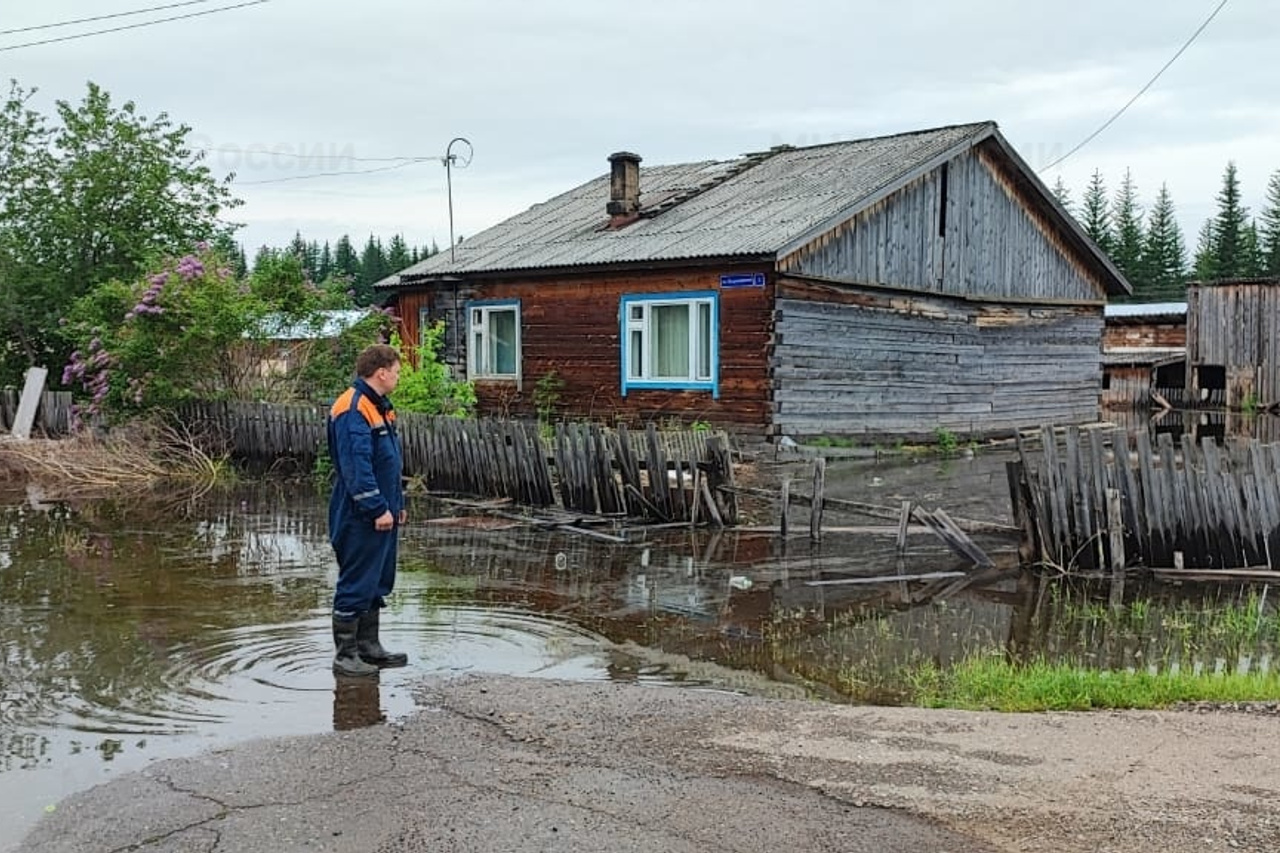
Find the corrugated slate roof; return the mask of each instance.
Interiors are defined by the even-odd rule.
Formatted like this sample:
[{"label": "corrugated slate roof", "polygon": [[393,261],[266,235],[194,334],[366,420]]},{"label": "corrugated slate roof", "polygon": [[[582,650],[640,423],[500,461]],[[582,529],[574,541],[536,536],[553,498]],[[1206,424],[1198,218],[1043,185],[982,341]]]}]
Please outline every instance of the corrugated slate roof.
[{"label": "corrugated slate roof", "polygon": [[1185,316],[1187,311],[1187,305],[1186,301],[1176,302],[1142,303],[1110,303],[1105,306],[1104,316],[1108,318],[1145,318],[1167,316]]},{"label": "corrugated slate roof", "polygon": [[[452,261],[448,249],[377,283],[377,287],[393,286],[408,278],[638,262],[773,254],[840,215],[852,216],[862,202],[955,148],[970,145],[995,131],[994,123],[982,122],[869,139],[800,148],[780,148],[731,160],[644,167],[640,169],[641,218],[623,228],[608,231],[605,206],[610,196],[610,177],[608,173],[472,236],[456,247]],[[688,196],[667,208],[663,205],[678,196]]]}]

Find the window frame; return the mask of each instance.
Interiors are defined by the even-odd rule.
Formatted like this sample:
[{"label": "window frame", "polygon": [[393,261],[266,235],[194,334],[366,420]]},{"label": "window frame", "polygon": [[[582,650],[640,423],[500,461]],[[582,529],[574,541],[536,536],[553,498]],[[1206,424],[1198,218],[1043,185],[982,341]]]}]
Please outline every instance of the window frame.
[{"label": "window frame", "polygon": [[[719,352],[720,344],[719,321],[719,292],[711,290],[634,294],[626,294],[621,298],[619,310],[621,395],[625,397],[630,391],[652,389],[675,390],[710,391],[714,400],[719,398]],[[652,359],[648,356],[653,344],[652,307],[688,304],[690,315],[690,375],[685,378],[665,378],[651,376]],[[710,305],[708,374],[705,379],[695,376],[700,348],[698,313],[697,305]],[[650,375],[632,376],[630,369],[632,358],[632,334],[635,330],[641,333],[644,350],[641,355],[643,372]],[[643,306],[643,316],[638,320],[632,320],[632,308],[636,306]]]},{"label": "window frame", "polygon": [[[465,303],[467,323],[467,362],[468,378],[487,381],[506,381],[519,382],[522,374],[522,354],[521,307],[519,298],[506,300],[474,300]],[[499,373],[481,370],[481,357],[487,357],[490,335],[490,315],[504,312],[513,311],[515,316],[514,373]],[[481,312],[480,330],[485,343],[478,349],[475,344],[477,326],[475,319],[475,311]]]}]

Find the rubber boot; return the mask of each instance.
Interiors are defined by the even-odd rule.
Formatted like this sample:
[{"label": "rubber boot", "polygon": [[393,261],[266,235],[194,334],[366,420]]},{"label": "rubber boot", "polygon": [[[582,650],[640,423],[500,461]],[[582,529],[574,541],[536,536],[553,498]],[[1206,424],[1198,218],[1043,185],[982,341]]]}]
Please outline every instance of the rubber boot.
[{"label": "rubber boot", "polygon": [[358,648],[359,656],[363,662],[380,667],[401,667],[407,664],[407,654],[387,651],[381,644],[379,637],[379,608],[374,607],[360,615],[358,623]]},{"label": "rubber boot", "polygon": [[334,617],[332,625],[336,649],[336,653],[333,663],[333,670],[336,675],[359,677],[377,676],[378,667],[361,659],[358,647],[358,620],[341,621]]}]

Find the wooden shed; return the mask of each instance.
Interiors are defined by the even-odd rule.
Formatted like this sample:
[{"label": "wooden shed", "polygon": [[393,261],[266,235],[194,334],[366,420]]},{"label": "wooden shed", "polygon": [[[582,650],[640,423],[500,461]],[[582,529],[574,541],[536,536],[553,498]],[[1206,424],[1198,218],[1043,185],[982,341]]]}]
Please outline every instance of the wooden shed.
[{"label": "wooden shed", "polygon": [[1280,278],[1260,278],[1191,283],[1188,287],[1188,311],[1186,387],[1189,400],[1201,402],[1217,402],[1233,409],[1272,408],[1280,405]]},{"label": "wooden shed", "polygon": [[1186,353],[1187,307],[1185,302],[1107,304],[1104,312],[1105,324],[1103,343],[1103,380],[1102,403],[1105,409],[1145,407],[1154,402],[1171,405],[1183,403]]},{"label": "wooden shed", "polygon": [[726,160],[640,168],[641,157],[623,151],[609,157],[611,171],[488,229],[377,284],[400,313],[406,339],[415,339],[426,322],[446,322],[445,359],[475,382],[482,409],[492,413],[531,414],[538,406],[576,417],[634,421],[671,418],[767,436],[852,438],[982,436],[1032,424],[1086,422],[1099,417],[1104,302],[1130,290],[1122,275],[1079,228],[990,121],[803,148],[785,146]]}]

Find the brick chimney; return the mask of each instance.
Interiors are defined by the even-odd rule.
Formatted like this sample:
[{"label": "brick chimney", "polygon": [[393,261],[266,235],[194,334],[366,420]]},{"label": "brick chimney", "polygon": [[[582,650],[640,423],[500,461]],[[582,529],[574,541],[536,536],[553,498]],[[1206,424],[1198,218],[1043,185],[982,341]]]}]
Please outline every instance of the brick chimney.
[{"label": "brick chimney", "polygon": [[611,167],[610,196],[606,209],[611,218],[609,227],[618,227],[636,219],[640,208],[639,165],[642,159],[639,155],[625,151],[612,154],[608,157]]}]

